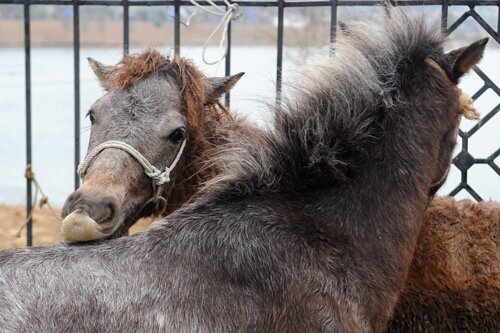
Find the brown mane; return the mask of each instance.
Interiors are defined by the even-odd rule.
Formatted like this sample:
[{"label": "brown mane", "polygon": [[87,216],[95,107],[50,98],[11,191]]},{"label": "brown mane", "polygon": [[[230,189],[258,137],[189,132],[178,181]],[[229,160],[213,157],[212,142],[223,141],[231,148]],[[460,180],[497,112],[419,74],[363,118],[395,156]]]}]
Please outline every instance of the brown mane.
[{"label": "brown mane", "polygon": [[120,89],[125,89],[142,80],[149,74],[157,72],[166,65],[171,62],[169,57],[165,57],[156,50],[148,50],[140,54],[127,55],[115,66],[113,68],[110,73],[109,79],[111,86]]}]

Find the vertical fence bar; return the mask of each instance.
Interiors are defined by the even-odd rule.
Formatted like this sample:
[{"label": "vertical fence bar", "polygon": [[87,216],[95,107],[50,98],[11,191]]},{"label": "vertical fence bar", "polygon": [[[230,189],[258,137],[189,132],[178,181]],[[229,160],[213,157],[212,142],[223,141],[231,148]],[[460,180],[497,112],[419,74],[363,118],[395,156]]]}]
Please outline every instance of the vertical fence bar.
[{"label": "vertical fence bar", "polygon": [[282,77],[283,49],[284,27],[284,0],[278,0],[278,15],[277,38],[277,61],[276,84],[276,101],[278,105],[281,99]]},{"label": "vertical fence bar", "polygon": [[[231,39],[232,35],[231,31],[232,25],[231,20],[228,24],[227,33],[227,51],[225,59],[225,75],[227,76],[231,75]],[[225,95],[225,105],[230,108],[230,91],[227,91]]]},{"label": "vertical fence bar", "polygon": [[336,38],[337,22],[337,0],[331,0],[331,7],[330,16],[331,20],[330,25],[330,43],[334,43]]},{"label": "vertical fence bar", "polygon": [[123,0],[123,55],[125,56],[129,54],[129,9],[128,0]]},{"label": "vertical fence bar", "polygon": [[[28,166],[32,165],[32,125],[31,46],[30,15],[32,0],[25,0],[19,3],[24,5],[24,42],[25,64],[25,90],[26,162]],[[76,170],[80,160],[80,47],[79,12],[80,0],[74,0],[68,3],[56,2],[57,5],[73,5],[73,41],[74,63],[74,169]],[[276,102],[280,103],[282,91],[282,84],[284,37],[284,11],[287,6],[286,0],[278,0],[269,6],[277,7],[278,13],[277,36]],[[130,0],[120,0],[123,7],[123,55],[129,54],[130,44]],[[26,212],[28,220],[26,232],[27,236],[27,246],[32,246],[32,220],[31,213],[33,209],[33,194],[32,181],[27,178],[26,183]],[[180,56],[180,44],[181,12],[182,0],[174,0],[174,7],[175,12],[174,21],[174,39],[175,55]],[[336,37],[339,0],[330,0],[330,42],[334,44]],[[231,75],[231,67],[232,25],[229,23],[227,34],[228,47],[225,62],[225,75]],[[444,32],[448,27],[448,13],[450,4],[450,0],[442,0],[441,27]],[[461,188],[472,189],[467,183],[467,170],[461,172]],[[497,33],[500,33],[500,1],[498,1],[497,8]],[[462,151],[468,151],[468,137],[467,133],[462,139]],[[75,172],[74,179],[74,187],[78,188],[80,180]],[[230,106],[230,95],[228,92],[225,96],[225,105]],[[471,7],[475,3],[463,1]],[[394,1],[387,1],[391,3],[398,4]],[[477,194],[471,194],[476,198]],[[113,5],[120,5],[119,2]],[[300,3],[304,5],[305,1]]]},{"label": "vertical fence bar", "polygon": [[180,4],[179,0],[175,0],[174,11],[174,44],[175,56],[178,57],[180,56]]},{"label": "vertical fence bar", "polygon": [[73,5],[73,42],[74,64],[74,189],[78,188],[80,184],[80,180],[76,171],[80,162],[80,41],[79,18],[79,7],[78,0],[74,0]]},{"label": "vertical fence bar", "polygon": [[442,0],[442,6],[441,25],[441,29],[444,33],[445,32],[447,31],[448,23],[448,0]]},{"label": "vertical fence bar", "polygon": [[336,39],[337,26],[337,0],[331,0],[330,17],[330,42],[329,51],[330,55],[333,55],[334,51],[334,43]]},{"label": "vertical fence bar", "polygon": [[[31,35],[30,30],[30,0],[25,0],[24,5],[24,37],[25,59],[25,100],[26,132],[26,163],[29,167],[32,163],[32,134],[31,111],[31,50],[30,39]],[[26,229],[27,233],[27,246],[32,246],[32,203],[32,182],[30,178],[26,177],[26,183],[27,199],[26,203],[27,209],[27,216],[28,220]]]}]

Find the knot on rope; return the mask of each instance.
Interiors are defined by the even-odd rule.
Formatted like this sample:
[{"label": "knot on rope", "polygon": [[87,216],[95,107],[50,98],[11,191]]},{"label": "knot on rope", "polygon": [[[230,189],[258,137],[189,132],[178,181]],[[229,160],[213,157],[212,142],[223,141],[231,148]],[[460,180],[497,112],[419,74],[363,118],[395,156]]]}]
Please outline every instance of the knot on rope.
[{"label": "knot on rope", "polygon": [[158,186],[170,182],[170,171],[167,167],[164,172],[159,172],[161,171],[156,169],[156,170],[152,172],[146,172],[146,173],[152,180],[154,184]]},{"label": "knot on rope", "polygon": [[[25,178],[29,179],[35,186],[37,192],[40,192],[41,196],[40,200],[38,202],[38,207],[41,208],[44,206],[49,204],[49,200],[47,196],[45,194],[40,185],[32,168],[31,164],[26,165],[25,174]],[[36,199],[35,202],[33,203],[36,203]]]},{"label": "knot on rope", "polygon": [[[196,9],[198,8],[214,15],[221,16],[221,20],[219,23],[206,40],[202,52],[202,60],[208,65],[217,65],[216,73],[221,62],[226,56],[228,47],[227,36],[228,27],[231,21],[237,20],[243,16],[243,12],[238,4],[231,3],[227,0],[224,0],[227,10],[222,9],[211,0],[205,0],[211,7],[206,7],[202,6],[195,0],[189,0],[195,7],[194,11],[189,15],[185,22],[181,22],[186,26],[189,26],[191,20],[196,14]],[[220,55],[218,59],[212,61],[207,59],[206,55],[206,51],[210,43],[214,37],[222,27],[222,33],[219,45]]]},{"label": "knot on rope", "polygon": [[31,163],[26,166],[25,173],[25,178],[26,178],[32,181],[35,179],[35,175],[32,169]]},{"label": "knot on rope", "polygon": [[[25,170],[25,178],[31,181],[31,182],[35,187],[35,192],[34,197],[31,204],[31,209],[24,223],[20,227],[16,233],[15,236],[19,238],[23,229],[25,228],[28,223],[32,220],[33,216],[34,207],[36,207],[38,202],[38,207],[41,208],[47,206],[57,221],[60,221],[59,216],[55,211],[51,205],[48,198],[42,188],[39,182],[33,169],[31,164],[27,164]],[[41,196],[40,200],[38,200],[38,194],[42,195]]]},{"label": "knot on rope", "polygon": [[480,120],[481,117],[480,114],[475,107],[474,107],[472,98],[466,94],[463,90],[459,89],[459,104],[462,115],[467,119],[472,120]]},{"label": "knot on rope", "polygon": [[243,16],[243,11],[241,10],[239,5],[235,3],[233,3],[228,5],[228,12],[231,12],[231,20],[237,20]]}]

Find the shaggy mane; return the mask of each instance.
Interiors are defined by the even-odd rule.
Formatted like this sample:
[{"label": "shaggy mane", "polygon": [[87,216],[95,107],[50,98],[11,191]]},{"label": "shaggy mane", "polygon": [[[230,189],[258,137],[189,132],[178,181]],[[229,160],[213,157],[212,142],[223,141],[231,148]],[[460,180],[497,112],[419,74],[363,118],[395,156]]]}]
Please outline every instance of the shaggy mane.
[{"label": "shaggy mane", "polygon": [[236,192],[242,193],[280,191],[293,193],[336,183],[340,184],[352,181],[358,171],[369,162],[367,153],[383,134],[380,124],[390,118],[399,119],[393,111],[395,104],[404,104],[412,97],[409,77],[422,68],[425,58],[442,52],[445,37],[437,25],[431,25],[423,17],[411,18],[398,9],[392,8],[390,19],[379,24],[357,23],[349,25],[350,33],[339,36],[335,46],[335,54],[305,69],[296,82],[301,82],[291,89],[291,97],[285,98],[275,110],[276,118],[274,131],[263,133],[260,138],[242,136],[231,143],[218,148],[216,163],[224,168],[223,172],[206,184],[205,192],[225,193]]}]

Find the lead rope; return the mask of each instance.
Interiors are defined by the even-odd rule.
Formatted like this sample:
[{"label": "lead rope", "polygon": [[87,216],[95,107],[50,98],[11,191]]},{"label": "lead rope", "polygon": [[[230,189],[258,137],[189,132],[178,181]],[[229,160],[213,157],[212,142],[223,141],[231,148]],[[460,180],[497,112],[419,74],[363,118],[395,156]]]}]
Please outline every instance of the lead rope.
[{"label": "lead rope", "polygon": [[[218,70],[221,62],[226,56],[228,47],[227,34],[229,23],[233,20],[238,20],[243,14],[238,4],[233,4],[226,0],[223,1],[227,7],[227,11],[219,7],[211,0],[205,0],[211,7],[206,7],[202,6],[195,0],[189,0],[195,7],[194,11],[188,16],[187,20],[183,24],[189,27],[191,19],[196,15],[196,9],[199,8],[214,15],[222,17],[221,21],[219,23],[209,36],[203,47],[202,56],[203,61],[208,65],[213,65],[217,64],[216,73]],[[207,60],[206,51],[213,38],[221,28],[223,27],[221,39],[219,45],[220,56],[217,60],[211,61]]]},{"label": "lead rope", "polygon": [[155,210],[158,210],[159,204],[161,201],[164,205],[161,213],[163,213],[166,208],[167,203],[166,199],[162,197],[163,186],[170,181],[170,173],[178,162],[182,154],[186,144],[186,140],[183,141],[174,160],[169,167],[165,167],[164,171],[159,170],[153,165],[140,153],[133,147],[124,142],[112,140],[111,141],[107,141],[97,146],[88,154],[83,163],[80,164],[77,170],[79,177],[83,180],[92,160],[105,149],[112,148],[120,149],[126,152],[136,159],[143,168],[146,175],[152,179],[153,195],[143,206],[141,210],[148,204],[151,202],[155,202]]},{"label": "lead rope", "polygon": [[[60,222],[60,214],[57,214],[55,210],[50,203],[48,198],[41,186],[32,168],[32,164],[27,164],[25,171],[25,177],[31,181],[35,187],[35,192],[34,197],[32,201],[32,208],[29,214],[23,223],[18,230],[15,235],[17,238],[21,237],[21,233],[22,231],[33,217],[34,210],[38,207],[38,208],[42,208],[46,205],[49,209],[52,214],[55,218],[56,221]],[[38,194],[42,195],[38,202]]]}]

